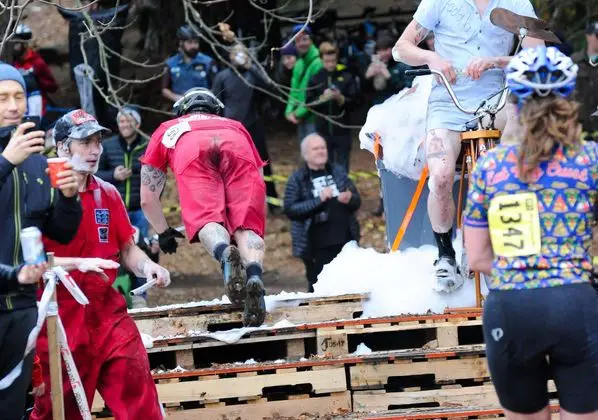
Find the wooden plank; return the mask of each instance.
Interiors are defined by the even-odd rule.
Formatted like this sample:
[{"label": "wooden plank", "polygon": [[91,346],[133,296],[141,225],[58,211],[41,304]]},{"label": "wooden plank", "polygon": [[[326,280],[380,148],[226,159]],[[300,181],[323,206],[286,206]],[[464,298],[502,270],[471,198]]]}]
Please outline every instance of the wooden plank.
[{"label": "wooden plank", "polygon": [[468,407],[472,406],[481,407],[489,407],[500,408],[500,404],[493,385],[485,385],[483,386],[476,386],[466,387],[459,389],[441,389],[425,391],[381,393],[365,391],[358,391],[353,393],[353,406],[355,411],[377,412],[389,410],[393,406],[402,406],[404,409],[417,404],[430,403],[439,403],[440,407]]},{"label": "wooden plank", "polygon": [[193,349],[188,349],[186,350],[179,350],[175,352],[175,358],[177,366],[179,366],[185,369],[193,369],[195,366],[193,354]]},{"label": "wooden plank", "polygon": [[351,401],[350,392],[346,391],[345,392],[325,397],[311,398],[308,400],[293,400],[266,402],[260,402],[252,404],[247,404],[233,405],[224,407],[197,409],[181,411],[169,411],[167,416],[168,420],[192,420],[203,419],[207,420],[218,419],[252,420],[266,418],[276,418],[299,417],[301,414],[308,413],[315,416],[321,416],[334,413],[350,411],[351,407]]},{"label": "wooden plank", "polygon": [[[434,329],[439,330],[445,328],[453,329],[457,326],[452,322],[439,322],[434,324],[422,323],[413,324],[405,323],[401,323],[394,325],[388,325],[378,326],[378,323],[369,328],[367,327],[348,326],[340,330],[334,329],[328,329],[328,331],[334,331],[330,334],[341,335],[354,335],[367,333],[390,332],[409,331],[407,330]],[[478,320],[466,321],[457,324],[458,327],[477,326],[482,326],[482,319]]]},{"label": "wooden plank", "polygon": [[317,343],[317,350],[318,354],[324,354],[328,356],[335,357],[347,355],[349,353],[348,346],[348,339],[346,334],[339,334],[336,329],[332,329],[322,328],[323,329],[318,329],[316,337]]},{"label": "wooden plank", "polygon": [[[207,314],[222,315],[225,313],[237,314],[235,316],[242,316],[243,311],[242,307],[226,304],[201,305],[200,304],[182,307],[173,307],[165,306],[141,310],[129,310],[129,314],[134,320],[164,318],[172,318]],[[336,305],[347,302],[362,302],[370,298],[368,293],[362,294],[351,294],[323,297],[312,296],[284,298],[277,298],[274,304],[278,307],[288,308],[293,306],[297,307],[301,306]]]},{"label": "wooden plank", "polygon": [[304,339],[292,339],[286,341],[287,353],[287,359],[299,358],[304,357],[306,352],[305,347],[305,343]]},{"label": "wooden plank", "polygon": [[[283,373],[267,375],[256,375],[245,377],[229,378],[207,381],[193,381],[162,384],[156,384],[160,403],[177,406],[182,402],[188,401],[207,402],[214,403],[226,398],[237,398],[241,400],[254,400],[260,398],[264,387],[306,384],[311,384],[315,394],[332,393],[337,393],[344,398],[347,387],[344,367],[318,371],[310,371]],[[101,412],[105,407],[105,402],[97,391],[92,406],[92,413]],[[312,402],[322,398],[311,398],[307,405],[311,406]]]},{"label": "wooden plank", "polygon": [[458,329],[457,325],[452,327],[447,327],[437,329],[437,341],[438,347],[454,347],[459,344],[458,339]]},{"label": "wooden plank", "polygon": [[[207,332],[209,326],[228,323],[242,325],[242,312],[223,312],[221,313],[208,313],[184,315],[173,317],[144,318],[134,320],[140,332],[155,337],[171,337],[189,334],[190,331],[199,332]],[[344,319],[352,319],[355,313],[364,311],[362,301],[347,301],[338,303],[329,302],[316,305],[281,307],[272,309],[267,315],[265,324],[272,325],[282,320],[287,320],[293,324],[321,322]]]},{"label": "wooden plank", "polygon": [[262,375],[247,377],[225,378],[214,381],[192,381],[157,385],[160,402],[164,403],[194,401],[216,400],[228,398],[235,398],[261,396],[265,387],[306,384],[311,384],[314,393],[319,394],[333,392],[341,392],[347,390],[347,386],[344,368],[336,368],[323,371],[306,371],[280,374]]},{"label": "wooden plank", "polygon": [[243,338],[233,344],[230,344],[212,339],[206,339],[210,341],[205,341],[193,342],[199,338],[195,337],[189,337],[180,340],[182,344],[168,345],[169,342],[174,341],[169,339],[157,340],[154,343],[154,348],[146,349],[148,353],[163,352],[169,352],[177,350],[194,349],[213,347],[218,347],[236,345],[289,340],[294,339],[312,338],[316,337],[316,331],[302,331],[304,332],[291,334],[280,334],[263,336],[259,336]]},{"label": "wooden plank", "polygon": [[377,387],[381,388],[387,384],[390,377],[396,377],[417,375],[434,374],[437,381],[440,381],[489,377],[486,360],[485,358],[462,358],[464,359],[444,360],[428,360],[420,362],[407,364],[391,364],[365,363],[350,367],[350,387],[355,390],[360,389],[364,389]]}]

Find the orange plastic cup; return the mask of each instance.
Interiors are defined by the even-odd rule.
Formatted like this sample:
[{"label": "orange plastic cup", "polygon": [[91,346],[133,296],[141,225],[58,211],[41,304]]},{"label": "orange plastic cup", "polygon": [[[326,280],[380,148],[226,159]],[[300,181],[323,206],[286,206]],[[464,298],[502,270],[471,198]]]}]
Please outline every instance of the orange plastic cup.
[{"label": "orange plastic cup", "polygon": [[58,173],[64,170],[64,165],[68,162],[68,158],[49,158],[48,161],[49,175],[52,187],[57,188]]}]

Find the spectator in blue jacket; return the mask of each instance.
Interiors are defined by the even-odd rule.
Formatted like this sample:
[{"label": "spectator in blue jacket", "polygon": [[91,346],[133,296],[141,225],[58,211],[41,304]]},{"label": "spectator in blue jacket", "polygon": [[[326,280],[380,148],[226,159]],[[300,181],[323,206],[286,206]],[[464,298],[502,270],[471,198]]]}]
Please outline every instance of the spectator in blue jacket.
[{"label": "spectator in blue jacket", "polygon": [[177,32],[177,37],[179,41],[179,52],[166,60],[166,68],[162,80],[162,93],[165,98],[175,103],[182,95],[190,89],[196,87],[211,88],[213,76],[215,76],[217,69],[212,58],[209,56],[199,52],[199,37],[190,26],[186,25],[179,28]]},{"label": "spectator in blue jacket", "polygon": [[[6,64],[0,64],[0,230],[2,237],[0,244],[0,264],[20,267],[23,263],[20,238],[21,228],[37,227],[46,235],[61,243],[67,243],[75,236],[82,217],[82,209],[78,200],[77,185],[72,168],[60,173],[59,188],[54,190],[46,173],[47,161],[41,153],[44,149],[44,131],[34,130],[34,123],[21,123],[27,105],[25,82],[18,69]],[[36,289],[35,282],[19,282],[20,268],[18,273],[8,273],[8,277],[0,275],[0,383],[21,362],[30,332],[37,323]],[[23,362],[20,375],[0,387],[0,420],[20,420],[25,409],[27,390],[31,381],[33,352]]]},{"label": "spectator in blue jacket", "polygon": [[340,252],[347,242],[360,239],[359,225],[355,214],[361,204],[361,197],[342,166],[329,164],[326,141],[318,134],[310,134],[301,141],[301,152],[306,164],[292,174],[287,183],[284,196],[284,212],[291,220],[291,231],[293,255],[302,259],[305,265],[309,291],[313,292],[313,286],[324,266],[332,261]]}]

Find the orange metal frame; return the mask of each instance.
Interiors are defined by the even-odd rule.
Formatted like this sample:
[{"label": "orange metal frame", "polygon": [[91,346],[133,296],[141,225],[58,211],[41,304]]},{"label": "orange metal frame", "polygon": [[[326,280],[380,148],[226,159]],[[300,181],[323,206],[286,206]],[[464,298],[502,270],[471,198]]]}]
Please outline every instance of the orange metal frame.
[{"label": "orange metal frame", "polygon": [[[461,141],[463,145],[463,159],[461,167],[461,176],[459,182],[459,187],[457,209],[457,228],[462,230],[462,203],[465,192],[465,178],[466,174],[471,174],[474,168],[481,151],[494,147],[495,141],[501,137],[501,130],[474,130],[461,133]],[[413,196],[397,233],[391,249],[394,253],[398,249],[412,218],[420,198],[429,173],[427,166],[423,170],[417,185],[416,190]],[[481,284],[480,273],[475,272],[476,304],[476,308],[461,308],[459,309],[466,312],[481,308],[482,304]]]}]

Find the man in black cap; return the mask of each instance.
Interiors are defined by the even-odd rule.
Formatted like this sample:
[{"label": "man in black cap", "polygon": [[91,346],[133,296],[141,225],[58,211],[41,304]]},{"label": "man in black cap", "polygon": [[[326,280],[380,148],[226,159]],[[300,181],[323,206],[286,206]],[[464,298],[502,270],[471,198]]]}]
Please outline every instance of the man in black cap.
[{"label": "man in black cap", "polygon": [[581,103],[580,118],[586,138],[598,141],[598,118],[591,117],[592,113],[597,112],[598,104],[598,20],[595,20],[586,27],[586,49],[573,54],[572,58],[579,67],[577,79],[577,84],[576,99]]}]

